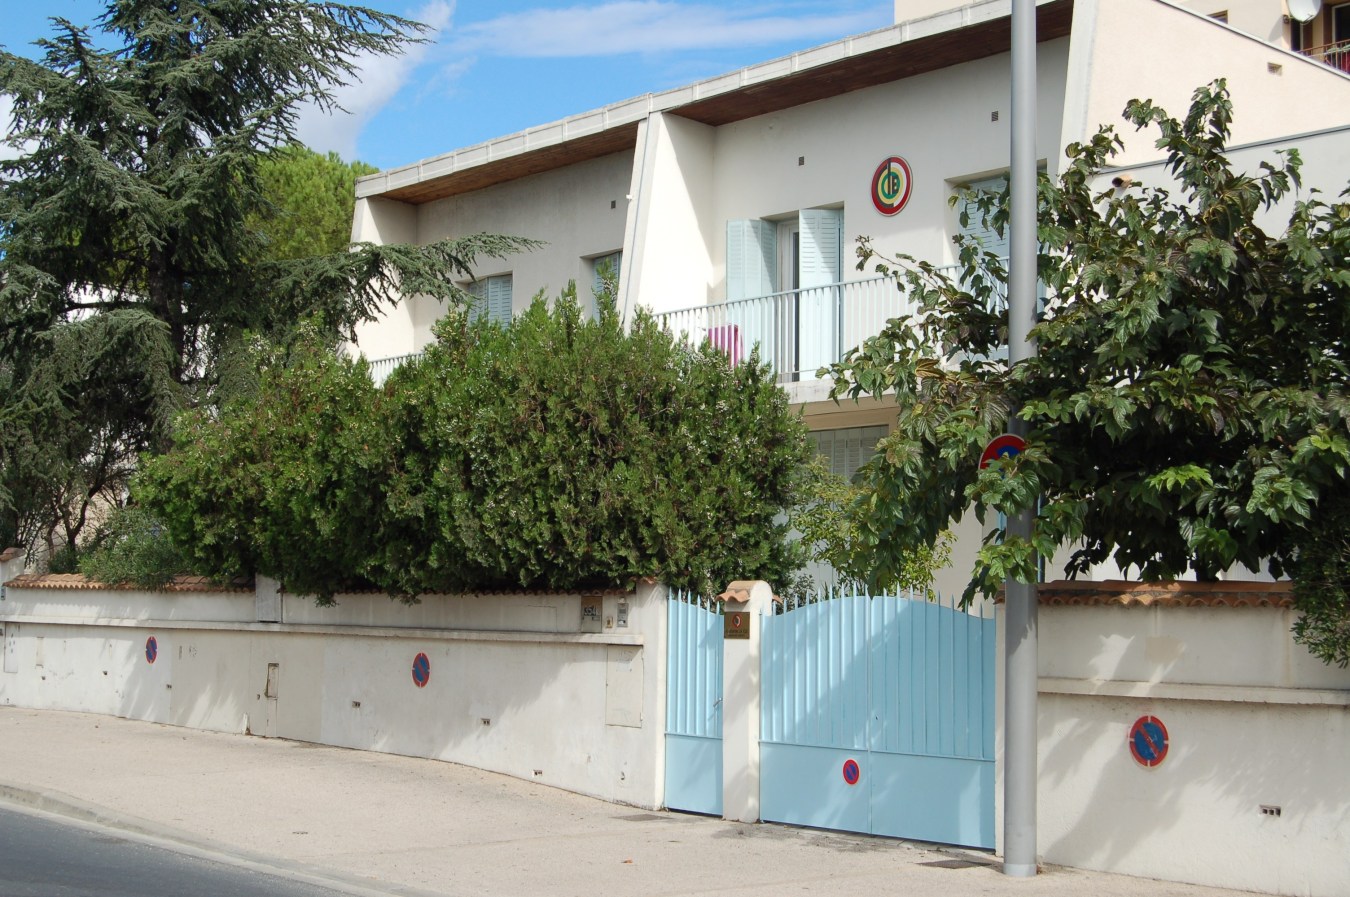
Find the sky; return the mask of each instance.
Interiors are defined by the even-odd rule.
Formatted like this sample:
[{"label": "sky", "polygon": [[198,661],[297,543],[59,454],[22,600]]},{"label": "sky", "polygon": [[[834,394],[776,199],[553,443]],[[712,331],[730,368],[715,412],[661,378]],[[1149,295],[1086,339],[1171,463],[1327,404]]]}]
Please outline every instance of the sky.
[{"label": "sky", "polygon": [[[431,25],[430,39],[399,57],[361,59],[361,78],[337,92],[346,114],[326,115],[313,108],[302,111],[298,137],[313,148],[389,169],[641,95],[658,92],[892,23],[893,0],[791,0],[738,2],[728,0],[611,0],[594,4],[554,0],[358,0],[362,4]],[[51,34],[50,16],[91,25],[106,6],[104,0],[0,0],[0,45],[9,52],[37,57],[32,41]],[[0,96],[0,128],[8,131],[10,104]]]}]

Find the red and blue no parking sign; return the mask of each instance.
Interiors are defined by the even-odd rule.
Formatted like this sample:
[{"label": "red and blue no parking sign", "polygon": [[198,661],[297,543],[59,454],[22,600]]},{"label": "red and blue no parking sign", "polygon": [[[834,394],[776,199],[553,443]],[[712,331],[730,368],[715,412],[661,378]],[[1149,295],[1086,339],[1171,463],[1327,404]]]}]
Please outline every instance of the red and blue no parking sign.
[{"label": "red and blue no parking sign", "polygon": [[154,664],[157,658],[158,650],[157,640],[153,635],[148,637],[145,646],[145,653],[146,661],[150,664]]},{"label": "red and blue no parking sign", "polygon": [[418,653],[415,658],[412,665],[412,677],[415,684],[418,688],[422,688],[426,686],[429,681],[430,671],[429,659],[425,653]]},{"label": "red and blue no parking sign", "polygon": [[859,765],[855,759],[850,758],[845,761],[842,768],[842,773],[844,781],[851,786],[858,784],[860,780],[860,769]]},{"label": "red and blue no parking sign", "polygon": [[1129,732],[1128,742],[1131,755],[1142,766],[1152,768],[1161,764],[1167,755],[1169,748],[1169,739],[1167,729],[1161,721],[1152,716],[1144,716],[1135,721]]},{"label": "red and blue no parking sign", "polygon": [[990,441],[982,453],[979,464],[979,469],[984,470],[995,460],[1002,460],[1015,457],[1025,450],[1026,446],[1025,440],[1018,436],[1009,433],[1005,433]]}]

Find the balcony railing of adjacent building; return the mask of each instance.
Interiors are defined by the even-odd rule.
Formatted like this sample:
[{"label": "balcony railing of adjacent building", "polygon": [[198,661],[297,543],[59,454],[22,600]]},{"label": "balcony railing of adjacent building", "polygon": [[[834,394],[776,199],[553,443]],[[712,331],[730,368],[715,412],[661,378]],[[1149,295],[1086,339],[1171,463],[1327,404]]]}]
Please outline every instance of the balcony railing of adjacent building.
[{"label": "balcony railing of adjacent building", "polygon": [[376,359],[368,361],[370,374],[376,385],[380,386],[399,366],[408,361],[417,357],[422,353],[418,352]]},{"label": "balcony railing of adjacent building", "polygon": [[[889,319],[914,313],[917,305],[894,278],[885,276],[777,293],[766,296],[688,308],[656,315],[674,335],[681,335],[692,344],[709,342],[727,352],[735,360],[746,359],[757,344],[761,360],[773,365],[781,383],[813,379],[819,369],[842,359],[846,352],[879,333]],[[948,266],[939,270],[954,278],[959,275],[959,266]]]},{"label": "balcony railing of adjacent building", "polygon": [[1331,67],[1350,74],[1350,40],[1344,40],[1338,42],[1302,50],[1303,54],[1320,61]]}]

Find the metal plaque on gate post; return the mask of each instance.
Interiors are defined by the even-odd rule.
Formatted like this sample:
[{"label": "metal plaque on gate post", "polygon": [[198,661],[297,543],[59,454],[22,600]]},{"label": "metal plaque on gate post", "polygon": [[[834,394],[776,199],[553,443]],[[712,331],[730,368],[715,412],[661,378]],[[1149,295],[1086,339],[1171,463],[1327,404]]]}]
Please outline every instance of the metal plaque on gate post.
[{"label": "metal plaque on gate post", "polygon": [[727,608],[724,612],[724,628],[723,633],[724,639],[750,639],[750,613],[746,611],[734,611]]}]

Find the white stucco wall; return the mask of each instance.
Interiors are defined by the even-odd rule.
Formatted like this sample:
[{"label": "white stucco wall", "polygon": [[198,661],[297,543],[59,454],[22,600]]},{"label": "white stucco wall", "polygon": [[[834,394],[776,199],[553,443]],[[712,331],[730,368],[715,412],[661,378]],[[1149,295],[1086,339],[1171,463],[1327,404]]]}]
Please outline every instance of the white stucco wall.
[{"label": "white stucco wall", "polygon": [[[587,259],[623,249],[625,220],[634,158],[630,150],[426,204],[418,208],[418,240],[423,243],[482,232],[508,234],[543,241],[542,247],[502,259],[483,259],[474,274],[484,276],[512,272],[514,308],[521,309],[541,290],[552,299],[572,280],[576,280],[580,299],[591,300],[591,268]],[[439,310],[429,309],[418,320],[419,330],[439,317]]]},{"label": "white stucco wall", "polygon": [[714,276],[711,251],[718,228],[726,226],[714,215],[713,178],[716,128],[673,115],[654,112],[641,132],[635,187],[641,191],[631,245],[630,275],[625,284],[628,296],[654,312],[670,311],[707,303]]},{"label": "white stucco wall", "polygon": [[[600,631],[581,633],[581,595],[430,597],[410,608],[379,595],[340,596],[338,608],[318,609],[306,599],[286,597],[282,623],[247,623],[254,596],[197,594],[174,609],[175,595],[9,588],[0,617],[5,645],[0,704],[91,712],[213,730],[243,732],[458,762],[633,805],[655,807],[662,799],[665,661],[665,591],[645,584],[632,594],[605,594]],[[425,688],[415,687],[410,668],[418,652],[428,655],[431,673]],[[144,650],[150,635],[158,642],[158,657],[148,664]],[[619,626],[619,601],[628,603],[628,626]],[[275,664],[273,695],[267,694],[268,664]]]},{"label": "white stucco wall", "polygon": [[[626,151],[415,207],[376,198],[358,200],[354,238],[378,243],[401,242],[425,243],[486,232],[542,240],[540,248],[499,258],[480,258],[473,272],[478,278],[511,273],[514,310],[524,309],[541,290],[549,299],[559,295],[570,279],[576,281],[579,300],[588,307],[592,300],[592,258],[622,250],[634,154]],[[358,349],[371,360],[419,351],[432,341],[431,326],[444,315],[444,306],[430,298],[410,297],[378,320],[358,327]]]},{"label": "white stucco wall", "polygon": [[[1038,847],[1047,862],[1149,877],[1281,894],[1341,896],[1350,893],[1350,780],[1345,763],[1350,743],[1350,672],[1322,665],[1292,641],[1290,610],[1254,607],[1040,607],[1039,797]],[[1145,768],[1131,757],[1126,738],[1135,720],[1149,714],[1166,725],[1170,750],[1160,766]],[[1261,805],[1281,808],[1279,816],[1262,815]]]},{"label": "white stucco wall", "polygon": [[1076,0],[1073,15],[1074,48],[1071,54],[1061,147],[1089,138],[1101,124],[1113,124],[1125,140],[1125,150],[1116,160],[1123,166],[1155,158],[1156,133],[1137,133],[1119,117],[1130,99],[1150,99],[1177,119],[1185,118],[1193,90],[1218,78],[1226,78],[1234,107],[1232,143],[1241,144],[1350,123],[1350,78],[1304,56],[1282,49],[1236,29],[1223,27],[1204,16],[1157,0]]},{"label": "white stucco wall", "polygon": [[[956,214],[947,204],[954,184],[1006,171],[1009,151],[1009,56],[999,55],[717,128],[713,190],[716,228],[713,254],[717,283],[713,293],[719,302],[725,295],[725,228],[727,219],[790,217],[803,208],[844,206],[844,276],[851,281],[875,275],[855,270],[855,238],[870,235],[877,250],[906,253],[942,264],[954,260],[950,238],[956,228]],[[1059,133],[1069,41],[1061,39],[1038,45],[1038,155],[1052,163],[1060,156]],[[883,216],[873,206],[870,195],[872,177],[878,165],[892,154],[904,157],[911,167],[914,184],[908,206],[892,217]]]},{"label": "white stucco wall", "polygon": [[[354,243],[364,242],[379,245],[417,242],[417,209],[412,205],[379,197],[363,197],[356,200],[352,237]],[[392,307],[388,307],[377,320],[360,323],[356,328],[357,348],[372,360],[409,354],[417,349],[413,324],[413,305],[405,301]]]},{"label": "white stucco wall", "polygon": [[1206,16],[1222,12],[1227,13],[1227,24],[1265,41],[1288,46],[1288,28],[1285,23],[1286,5],[1284,0],[1174,0],[1176,5]]}]

